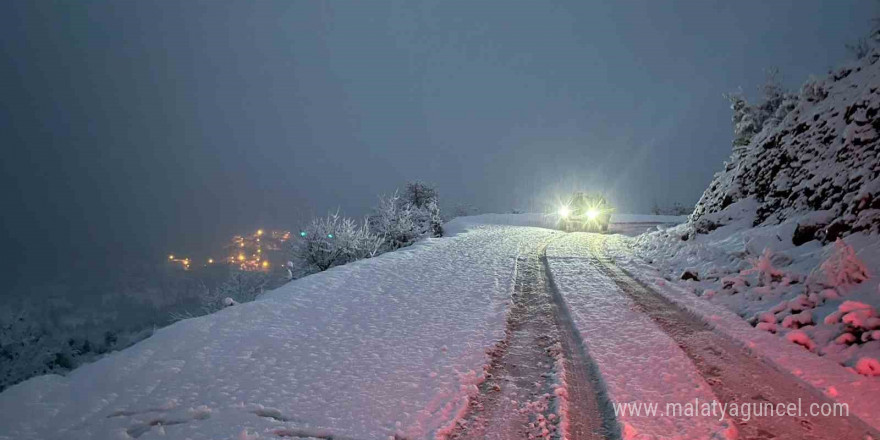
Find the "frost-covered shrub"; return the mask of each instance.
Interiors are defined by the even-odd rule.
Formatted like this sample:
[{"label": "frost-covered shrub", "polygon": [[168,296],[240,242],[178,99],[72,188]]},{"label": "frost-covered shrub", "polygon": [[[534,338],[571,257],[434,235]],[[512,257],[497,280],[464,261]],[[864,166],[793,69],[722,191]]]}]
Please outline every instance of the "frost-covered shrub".
[{"label": "frost-covered shrub", "polygon": [[731,109],[733,112],[734,137],[733,146],[745,146],[749,144],[751,140],[761,129],[761,122],[757,117],[756,113],[753,107],[749,105],[745,98],[740,93],[730,94],[724,96],[731,102]]},{"label": "frost-covered shrub", "polygon": [[354,220],[335,213],[319,218],[314,219],[301,233],[299,238],[293,240],[292,249],[292,262],[297,274],[301,276],[326,270],[332,267],[377,255],[380,251],[383,240],[381,236],[371,231],[367,222],[360,224]]},{"label": "frost-covered shrub", "polygon": [[404,202],[397,192],[389,196],[381,196],[378,205],[374,210],[374,214],[369,219],[370,227],[384,239],[384,250],[395,250],[407,246],[415,241],[419,235],[414,217],[412,205]]},{"label": "frost-covered shrub", "polygon": [[826,286],[842,288],[858,284],[868,279],[867,269],[864,263],[860,260],[851,246],[839,238],[835,242],[833,252],[826,261],[821,264],[820,269],[824,273]]},{"label": "frost-covered shrub", "polygon": [[750,144],[753,137],[767,127],[777,126],[798,104],[798,95],[787,93],[780,84],[778,80],[778,71],[773,70],[768,73],[768,79],[762,89],[762,99],[756,104],[750,104],[741,93],[731,93],[724,96],[731,102],[731,108],[733,112],[734,136],[733,146],[746,146]]},{"label": "frost-covered shrub", "polygon": [[431,200],[422,207],[413,210],[413,220],[420,235],[426,235],[434,237],[441,237],[443,233],[442,224],[442,219],[439,207],[436,200]]},{"label": "frost-covered shrub", "polygon": [[766,286],[770,286],[772,282],[781,280],[785,273],[775,268],[772,261],[773,257],[773,253],[769,248],[765,248],[762,254],[757,258],[750,258],[749,261],[753,267],[744,270],[739,273],[742,275],[757,274],[759,285]]},{"label": "frost-covered shrub", "polygon": [[442,236],[442,220],[438,201],[438,195],[436,189],[430,185],[420,181],[415,181],[407,183],[402,201],[411,207],[416,228],[420,235],[430,234],[431,236],[438,237]]},{"label": "frost-covered shrub", "polygon": [[391,251],[410,245],[423,236],[429,236],[438,237],[442,236],[442,219],[438,202],[436,190],[429,185],[419,182],[412,182],[408,184],[402,196],[397,191],[390,196],[380,196],[379,204],[368,221],[370,228],[384,240],[382,251]]}]

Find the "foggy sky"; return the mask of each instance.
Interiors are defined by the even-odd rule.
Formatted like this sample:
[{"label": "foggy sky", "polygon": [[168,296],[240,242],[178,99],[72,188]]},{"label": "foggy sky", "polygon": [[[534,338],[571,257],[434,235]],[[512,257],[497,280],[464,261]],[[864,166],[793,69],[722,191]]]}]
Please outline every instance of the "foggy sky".
[{"label": "foggy sky", "polygon": [[160,257],[170,251],[198,252],[234,234],[261,227],[295,227],[302,219],[338,208],[350,215],[364,215],[377,197],[414,178],[436,183],[446,207],[467,203],[482,210],[539,209],[540,201],[557,191],[581,187],[606,191],[621,212],[644,212],[653,204],[694,203],[731,149],[730,111],[721,94],[741,87],[752,96],[769,68],[778,66],[787,85],[797,88],[810,74],[820,75],[849,57],[843,45],[865,34],[878,3],[866,1],[522,1],[192,1],[10,1],[0,3],[0,120],[3,272],[14,279],[29,267],[51,274],[136,257]]}]

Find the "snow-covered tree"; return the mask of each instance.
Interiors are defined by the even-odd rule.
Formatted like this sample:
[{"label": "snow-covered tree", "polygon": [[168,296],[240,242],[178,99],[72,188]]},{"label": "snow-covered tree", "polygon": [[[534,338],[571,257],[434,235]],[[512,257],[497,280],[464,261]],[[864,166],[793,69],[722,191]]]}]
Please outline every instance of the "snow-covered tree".
[{"label": "snow-covered tree", "polygon": [[295,269],[295,276],[301,276],[326,270],[332,267],[376,255],[382,243],[382,238],[379,234],[373,233],[367,223],[359,224],[354,220],[335,213],[314,220],[300,232],[300,237],[294,240],[292,246],[292,262]]},{"label": "snow-covered tree", "polygon": [[419,237],[414,218],[412,205],[404,201],[396,191],[392,195],[380,197],[378,206],[374,209],[374,213],[369,219],[369,225],[384,239],[386,250],[395,250],[409,245]]},{"label": "snow-covered tree", "polygon": [[420,181],[407,182],[404,194],[403,201],[411,205],[414,221],[419,235],[424,235],[429,234],[434,237],[438,237],[442,236],[442,220],[438,200],[438,195],[436,190],[433,186]]},{"label": "snow-covered tree", "polygon": [[768,71],[767,80],[762,88],[762,99],[756,104],[749,104],[741,92],[726,94],[725,97],[730,101],[733,112],[734,136],[733,146],[746,146],[750,144],[753,137],[759,133],[764,127],[777,125],[798,105],[798,95],[786,92],[779,80],[778,70],[774,69]]},{"label": "snow-covered tree", "polygon": [[442,219],[438,203],[436,190],[432,187],[421,182],[409,182],[402,197],[397,191],[390,196],[380,196],[379,205],[374,209],[374,213],[369,219],[370,227],[385,240],[384,250],[395,250],[412,244],[419,238],[425,236],[442,237]]},{"label": "snow-covered tree", "polygon": [[733,113],[734,135],[733,146],[743,146],[748,145],[751,141],[752,137],[760,131],[760,124],[755,114],[755,108],[751,107],[741,93],[732,93],[724,96],[730,101]]},{"label": "snow-covered tree", "polygon": [[431,185],[421,181],[412,181],[407,183],[403,199],[408,203],[419,209],[425,208],[432,202],[436,203],[438,199],[436,188]]}]

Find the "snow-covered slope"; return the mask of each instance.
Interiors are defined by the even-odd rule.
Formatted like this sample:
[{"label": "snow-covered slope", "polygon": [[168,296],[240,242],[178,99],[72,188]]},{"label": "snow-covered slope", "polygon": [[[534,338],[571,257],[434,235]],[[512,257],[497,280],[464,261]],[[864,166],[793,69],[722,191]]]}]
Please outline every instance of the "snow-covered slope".
[{"label": "snow-covered slope", "polygon": [[721,172],[717,173],[695,208],[691,218],[699,231],[707,232],[726,222],[726,216],[721,212],[737,201],[751,199],[757,202],[754,224],[776,224],[812,212],[812,217],[800,219],[800,227],[795,239],[799,244],[817,238],[832,241],[837,237],[860,231],[880,231],[880,76],[880,53],[876,50],[863,59],[837,70],[824,79],[805,83],[796,107],[777,125],[769,125],[752,138],[749,146],[737,147]]},{"label": "snow-covered slope", "polygon": [[[752,216],[743,216],[737,221],[706,234],[698,234],[685,241],[690,225],[684,225],[643,235],[630,242],[636,253],[656,267],[665,279],[679,283],[686,289],[715,303],[724,305],[758,328],[782,336],[812,352],[869,375],[880,375],[880,319],[870,319],[880,316],[880,287],[877,276],[880,272],[880,236],[863,232],[852,234],[834,243],[823,244],[816,240],[797,246],[791,240],[800,218],[795,218],[778,225],[751,227]],[[861,308],[861,312],[848,315],[852,307]],[[739,205],[756,205],[742,200]]]},{"label": "snow-covered slope", "polygon": [[475,225],[454,220],[447,229],[458,233],[455,237],[429,240],[407,249],[339,267],[289,283],[254,302],[232,307],[211,315],[180,322],[156,332],[151,338],[72,372],[68,377],[42,375],[0,392],[0,439],[243,439],[310,436],[383,440],[398,435],[415,438],[431,437],[454,420],[481,379],[488,357],[485,351],[502,339],[512,286],[515,258],[522,249],[533,249],[553,232],[541,229]]},{"label": "snow-covered slope", "polygon": [[880,272],[880,109],[880,53],[876,50],[863,59],[805,85],[795,108],[778,124],[769,124],[745,146],[737,147],[722,171],[717,174],[697,205],[688,224],[643,235],[631,243],[639,255],[658,268],[665,279],[677,281],[693,293],[726,306],[757,328],[785,337],[790,342],[867,376],[880,376],[880,290],[877,277]]}]

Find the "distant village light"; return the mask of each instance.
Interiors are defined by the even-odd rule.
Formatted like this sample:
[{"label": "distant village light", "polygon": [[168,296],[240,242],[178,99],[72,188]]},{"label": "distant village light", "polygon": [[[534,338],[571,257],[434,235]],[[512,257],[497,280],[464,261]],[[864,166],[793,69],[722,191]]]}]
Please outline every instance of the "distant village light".
[{"label": "distant village light", "polygon": [[300,236],[302,237],[306,237],[307,233],[305,231],[301,231],[303,232],[300,232]]},{"label": "distant village light", "polygon": [[[201,258],[204,263],[193,266],[193,259],[189,257],[184,257],[173,254],[167,254],[168,261],[174,264],[180,264],[180,268],[184,270],[190,270],[195,267],[202,267],[206,268],[210,265],[221,264],[228,264],[246,271],[268,270],[272,265],[272,259],[276,251],[280,251],[285,240],[289,239],[292,234],[288,231],[277,231],[258,229],[254,234],[246,236],[235,236],[227,243],[226,248],[232,250],[227,256],[219,260],[209,257],[195,257],[196,261]],[[300,236],[307,237],[307,231],[301,231]],[[260,236],[268,237],[268,241],[261,240]],[[332,234],[328,234],[328,238],[334,238]],[[265,246],[267,252],[262,252]],[[239,248],[236,253],[235,248]]]}]

